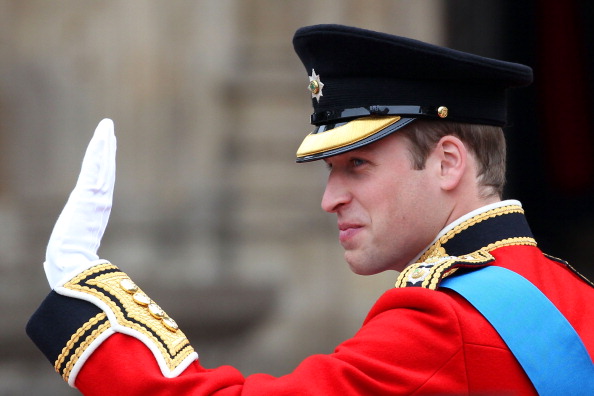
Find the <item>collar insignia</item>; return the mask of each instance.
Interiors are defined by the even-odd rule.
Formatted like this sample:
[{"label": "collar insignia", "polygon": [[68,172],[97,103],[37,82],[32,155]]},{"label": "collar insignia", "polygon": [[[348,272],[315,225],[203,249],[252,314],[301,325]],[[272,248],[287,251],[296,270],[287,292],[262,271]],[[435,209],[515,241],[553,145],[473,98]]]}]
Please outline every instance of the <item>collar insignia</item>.
[{"label": "collar insignia", "polygon": [[310,91],[312,95],[312,100],[313,98],[317,99],[318,103],[319,103],[321,95],[322,97],[323,95],[322,90],[324,86],[320,79],[320,76],[316,74],[315,70],[313,68],[312,70],[312,74],[309,78],[310,84],[309,82],[308,88]]}]

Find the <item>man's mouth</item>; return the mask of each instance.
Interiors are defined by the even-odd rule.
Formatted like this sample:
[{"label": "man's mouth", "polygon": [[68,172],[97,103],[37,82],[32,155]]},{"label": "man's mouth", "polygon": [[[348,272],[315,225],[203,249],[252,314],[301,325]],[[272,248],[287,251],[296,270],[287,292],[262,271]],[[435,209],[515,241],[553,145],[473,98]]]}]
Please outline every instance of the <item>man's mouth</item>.
[{"label": "man's mouth", "polygon": [[364,228],[360,224],[348,223],[338,223],[339,233],[339,240],[343,245],[353,238],[357,234]]}]

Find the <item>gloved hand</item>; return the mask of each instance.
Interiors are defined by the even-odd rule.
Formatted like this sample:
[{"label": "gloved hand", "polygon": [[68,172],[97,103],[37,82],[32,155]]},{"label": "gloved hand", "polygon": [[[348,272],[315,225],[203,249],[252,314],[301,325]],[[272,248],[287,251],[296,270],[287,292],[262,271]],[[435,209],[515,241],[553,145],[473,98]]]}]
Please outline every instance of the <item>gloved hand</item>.
[{"label": "gloved hand", "polygon": [[83,271],[103,261],[99,260],[97,253],[102,237],[106,228],[111,210],[114,185],[115,181],[115,165],[116,141],[113,122],[109,119],[104,119],[98,125],[86,151],[77,183],[55,225],[48,243],[44,265],[46,276],[52,289],[59,287]]}]

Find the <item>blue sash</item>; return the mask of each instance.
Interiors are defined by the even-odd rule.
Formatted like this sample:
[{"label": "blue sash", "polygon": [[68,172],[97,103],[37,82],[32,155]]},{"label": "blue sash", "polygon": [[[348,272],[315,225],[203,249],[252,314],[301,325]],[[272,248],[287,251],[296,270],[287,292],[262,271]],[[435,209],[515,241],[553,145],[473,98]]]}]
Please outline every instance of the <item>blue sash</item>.
[{"label": "blue sash", "polygon": [[444,279],[440,286],[454,290],[470,302],[491,324],[495,328],[519,362],[534,385],[539,395],[585,395],[594,396],[594,365],[584,345],[576,332],[567,320],[542,292],[525,278],[505,268],[494,266],[489,266],[460,276],[454,276]]}]

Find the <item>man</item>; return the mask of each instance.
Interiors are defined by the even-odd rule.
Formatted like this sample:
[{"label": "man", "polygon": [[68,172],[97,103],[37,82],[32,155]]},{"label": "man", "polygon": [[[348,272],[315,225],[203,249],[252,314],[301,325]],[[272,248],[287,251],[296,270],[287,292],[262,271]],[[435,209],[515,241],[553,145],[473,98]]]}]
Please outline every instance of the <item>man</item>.
[{"label": "man", "polygon": [[357,274],[373,274],[388,270],[401,271],[394,289],[387,291],[377,302],[356,335],[338,346],[333,354],[307,357],[291,374],[278,378],[262,374],[245,377],[229,366],[206,370],[176,323],[116,267],[95,254],[109,216],[115,169],[115,140],[112,121],[102,120],[89,146],[77,184],[49,240],[45,268],[52,291],[30,321],[27,331],[65,380],[87,395],[376,395],[415,394],[594,394],[594,368],[590,357],[594,350],[593,285],[562,261],[546,256],[537,248],[518,201],[500,201],[505,172],[505,148],[501,127],[505,122],[505,96],[507,88],[529,84],[533,76],[529,67],[485,58],[382,33],[335,25],[318,25],[297,30],[294,46],[309,75],[315,130],[305,138],[297,153],[297,162],[324,160],[330,170],[322,202],[323,209],[336,215],[346,261]]}]

